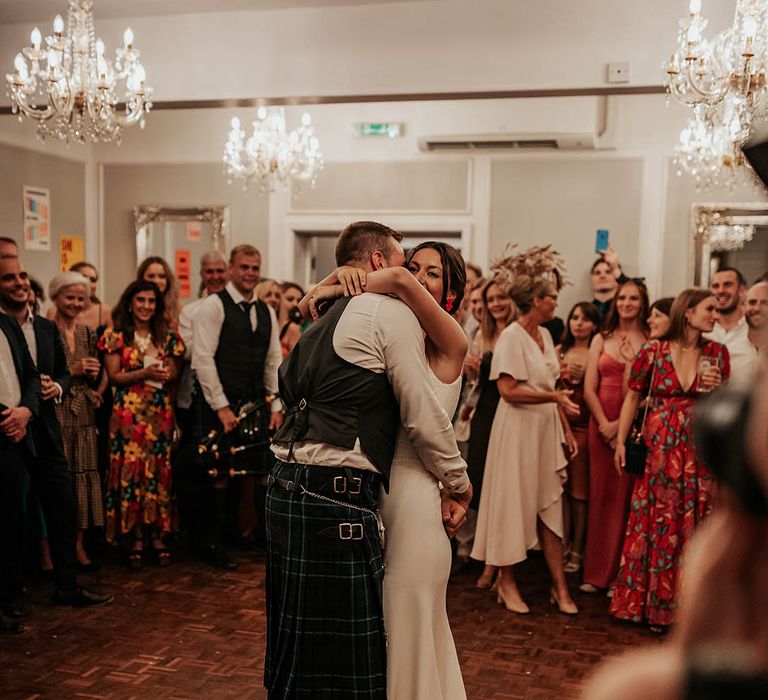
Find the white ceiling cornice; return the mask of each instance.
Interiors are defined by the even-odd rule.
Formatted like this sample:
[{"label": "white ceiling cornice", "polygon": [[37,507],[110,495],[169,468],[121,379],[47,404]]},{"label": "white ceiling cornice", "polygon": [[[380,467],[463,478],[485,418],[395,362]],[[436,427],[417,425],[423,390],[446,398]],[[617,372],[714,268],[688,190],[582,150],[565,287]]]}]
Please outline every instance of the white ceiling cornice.
[{"label": "white ceiling cornice", "polygon": [[[215,0],[142,0],[94,0],[93,11],[96,20],[115,18],[246,11],[282,10],[293,8],[315,8],[378,4],[400,2],[404,0]],[[66,15],[68,0],[0,0],[0,24],[39,23],[51,22],[56,14]],[[421,2],[425,0],[405,0],[411,2]]]}]

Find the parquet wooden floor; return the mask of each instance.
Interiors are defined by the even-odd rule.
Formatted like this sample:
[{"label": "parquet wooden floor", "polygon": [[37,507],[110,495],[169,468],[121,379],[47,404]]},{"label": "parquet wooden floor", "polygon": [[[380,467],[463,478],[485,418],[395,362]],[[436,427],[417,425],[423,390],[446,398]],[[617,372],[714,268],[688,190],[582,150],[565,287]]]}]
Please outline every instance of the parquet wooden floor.
[{"label": "parquet wooden floor", "polygon": [[[189,700],[265,699],[261,686],[265,637],[263,554],[237,553],[239,568],[236,572],[219,572],[182,555],[174,565],[163,570],[149,565],[139,572],[130,572],[116,561],[106,563],[98,574],[81,577],[84,584],[116,594],[111,606],[86,610],[53,608],[50,604],[50,584],[42,580],[29,581],[27,631],[22,637],[0,637],[0,696],[3,700],[50,699]],[[561,700],[577,697],[581,683],[600,660],[637,645],[658,642],[645,630],[610,620],[605,596],[575,593],[582,612],[576,619],[560,615],[548,604],[548,579],[543,559],[534,557],[519,568],[520,588],[533,611],[525,618],[508,612],[495,603],[495,594],[473,588],[475,571],[452,579],[448,593],[448,606],[469,699]]]}]

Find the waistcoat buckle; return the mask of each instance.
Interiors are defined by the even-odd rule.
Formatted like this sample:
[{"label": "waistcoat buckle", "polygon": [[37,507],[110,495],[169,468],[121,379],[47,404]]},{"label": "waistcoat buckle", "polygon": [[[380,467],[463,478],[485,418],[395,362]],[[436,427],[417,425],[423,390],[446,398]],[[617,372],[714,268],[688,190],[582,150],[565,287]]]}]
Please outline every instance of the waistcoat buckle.
[{"label": "waistcoat buckle", "polygon": [[342,540],[351,540],[353,541],[362,540],[364,536],[364,529],[362,523],[352,523],[346,522],[344,523],[340,523],[338,527],[339,533],[339,538]]}]

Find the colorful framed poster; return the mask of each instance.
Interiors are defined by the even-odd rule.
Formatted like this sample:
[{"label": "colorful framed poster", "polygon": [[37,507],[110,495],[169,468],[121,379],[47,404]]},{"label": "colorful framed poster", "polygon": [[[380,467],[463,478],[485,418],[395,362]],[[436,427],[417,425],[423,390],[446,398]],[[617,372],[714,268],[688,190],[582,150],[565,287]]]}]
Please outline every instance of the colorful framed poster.
[{"label": "colorful framed poster", "polygon": [[60,270],[65,271],[69,270],[71,266],[84,260],[84,238],[81,236],[75,236],[61,235],[59,240],[60,256]]},{"label": "colorful framed poster", "polygon": [[50,200],[50,193],[48,189],[24,185],[23,190],[23,216],[24,238],[24,249],[34,251],[51,251]]}]

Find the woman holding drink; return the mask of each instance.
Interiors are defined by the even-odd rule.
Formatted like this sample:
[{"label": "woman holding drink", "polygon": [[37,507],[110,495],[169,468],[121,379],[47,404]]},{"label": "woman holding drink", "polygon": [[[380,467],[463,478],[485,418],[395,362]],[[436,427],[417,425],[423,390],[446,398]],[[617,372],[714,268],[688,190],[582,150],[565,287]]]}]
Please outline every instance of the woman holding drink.
[{"label": "woman holding drink", "polygon": [[113,326],[106,329],[98,345],[106,353],[105,362],[109,378],[116,389],[110,428],[110,461],[107,486],[107,541],[112,542],[121,537],[125,538],[130,568],[141,568],[146,535],[159,565],[170,564],[170,554],[163,538],[172,530],[171,466],[170,461],[173,413],[167,385],[178,375],[185,348],[180,336],[170,327],[164,312],[164,299],[154,282],[137,279],[126,288],[113,312]]},{"label": "woman holding drink", "polygon": [[[94,330],[80,321],[82,312],[89,295],[90,282],[78,272],[63,272],[54,276],[49,285],[49,295],[54,304],[53,319],[58,328],[71,377],[70,388],[55,409],[61,426],[62,439],[76,501],[77,519],[76,558],[80,566],[87,569],[93,564],[84,547],[84,535],[88,527],[104,527],[104,511],[100,477],[97,464],[97,433],[94,410],[101,405],[107,379],[101,372],[101,365],[96,356],[96,335]],[[44,384],[52,380],[43,376]]]},{"label": "woman holding drink", "polygon": [[643,435],[648,449],[644,475],[635,483],[618,577],[610,612],[616,618],[650,625],[653,631],[662,631],[674,621],[677,581],[683,550],[694,530],[712,509],[714,480],[697,458],[693,445],[692,420],[696,397],[713,390],[730,376],[729,354],[724,345],[703,339],[702,335],[711,331],[717,318],[717,301],[709,290],[692,288],[683,291],[671,306],[669,330],[661,340],[649,342],[642,347],[632,366],[628,391],[621,410],[615,455],[615,468],[622,473],[626,463],[625,443],[638,407],[645,396],[649,395],[650,404]]}]

